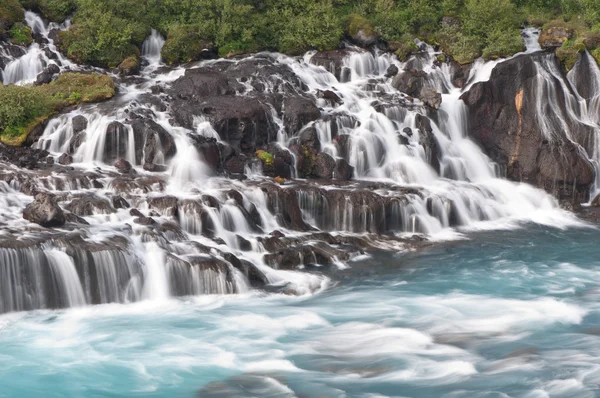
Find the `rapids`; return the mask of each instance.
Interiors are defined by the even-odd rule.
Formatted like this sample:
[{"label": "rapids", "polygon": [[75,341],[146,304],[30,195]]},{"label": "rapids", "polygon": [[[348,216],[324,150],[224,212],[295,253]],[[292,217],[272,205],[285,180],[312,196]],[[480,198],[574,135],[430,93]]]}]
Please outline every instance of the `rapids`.
[{"label": "rapids", "polygon": [[348,270],[328,269],[329,288],[314,295],[299,297],[253,293],[231,296],[214,295],[149,301],[126,305],[111,304],[66,310],[6,314],[0,317],[0,371],[3,376],[1,396],[37,397],[119,396],[180,397],[493,397],[594,397],[598,388],[600,363],[598,328],[600,317],[597,229],[558,230],[528,224],[522,229],[469,234],[470,240],[444,243],[415,254],[377,254],[354,261]]}]

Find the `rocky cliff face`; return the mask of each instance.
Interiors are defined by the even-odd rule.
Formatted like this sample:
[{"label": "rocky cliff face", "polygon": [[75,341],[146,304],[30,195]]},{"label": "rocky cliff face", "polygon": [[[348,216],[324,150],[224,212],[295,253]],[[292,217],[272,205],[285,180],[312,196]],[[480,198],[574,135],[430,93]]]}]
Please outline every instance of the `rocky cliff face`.
[{"label": "rocky cliff face", "polygon": [[494,69],[488,81],[476,83],[461,96],[468,107],[469,135],[477,141],[491,158],[505,169],[509,179],[539,186],[559,198],[580,202],[588,200],[590,187],[594,183],[595,171],[589,158],[594,152],[596,128],[587,121],[575,90],[560,73],[555,54],[541,52],[522,55],[498,64]]}]

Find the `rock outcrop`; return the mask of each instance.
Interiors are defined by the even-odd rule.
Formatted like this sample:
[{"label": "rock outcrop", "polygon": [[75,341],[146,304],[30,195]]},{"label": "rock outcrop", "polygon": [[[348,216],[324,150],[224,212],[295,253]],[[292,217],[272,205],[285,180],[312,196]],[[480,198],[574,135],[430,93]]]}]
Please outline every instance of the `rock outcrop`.
[{"label": "rock outcrop", "polygon": [[[555,80],[547,84],[553,73],[560,69],[553,54],[538,53],[529,55],[522,55],[498,64],[493,71],[489,81],[477,83],[461,97],[469,108],[470,136],[477,141],[491,158],[506,170],[507,177],[512,180],[530,183],[546,190],[559,198],[580,202],[587,200],[590,186],[594,179],[594,170],[580,146],[587,147],[589,154],[589,143],[592,133],[589,127],[570,117],[565,100],[571,93],[565,92],[562,86]],[[547,98],[556,98],[557,102],[553,103]]]},{"label": "rock outcrop", "polygon": [[26,206],[23,212],[23,218],[29,221],[48,228],[59,227],[65,224],[66,220],[64,212],[57,203],[56,199],[53,195],[45,193],[40,193],[35,196],[35,200]]}]

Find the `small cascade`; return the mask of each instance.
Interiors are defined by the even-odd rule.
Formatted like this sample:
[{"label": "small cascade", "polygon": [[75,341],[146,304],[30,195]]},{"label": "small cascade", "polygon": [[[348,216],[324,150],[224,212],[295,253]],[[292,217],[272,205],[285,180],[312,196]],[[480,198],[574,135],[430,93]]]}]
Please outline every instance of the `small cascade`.
[{"label": "small cascade", "polygon": [[160,53],[163,46],[166,40],[161,36],[159,32],[152,28],[151,35],[143,42],[142,49],[142,56],[146,58],[151,65],[156,65],[160,63],[161,57]]},{"label": "small cascade", "polygon": [[29,84],[35,82],[38,75],[50,64],[55,64],[62,69],[66,68],[77,69],[78,67],[61,54],[52,40],[49,36],[49,28],[65,30],[69,27],[70,21],[60,25],[54,24],[47,26],[39,15],[31,11],[25,11],[25,18],[26,24],[31,28],[33,33],[41,36],[45,39],[43,44],[33,42],[23,55],[15,58],[8,54],[3,54],[9,59],[13,58],[13,60],[7,64],[2,72],[3,85],[14,84]]},{"label": "small cascade", "polygon": [[37,75],[42,72],[46,64],[46,56],[37,43],[30,44],[30,46],[25,55],[10,62],[5,68],[3,72],[3,81],[4,85],[15,84],[26,84],[35,82]]}]

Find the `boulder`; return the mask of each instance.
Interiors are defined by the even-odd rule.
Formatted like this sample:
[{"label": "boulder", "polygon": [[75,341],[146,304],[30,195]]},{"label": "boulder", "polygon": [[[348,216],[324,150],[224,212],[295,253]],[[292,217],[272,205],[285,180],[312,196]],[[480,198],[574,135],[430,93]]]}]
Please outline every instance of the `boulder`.
[{"label": "boulder", "polygon": [[389,77],[388,78],[396,76],[399,72],[399,70],[397,66],[393,64],[389,66],[386,72],[385,77]]},{"label": "boulder", "polygon": [[332,179],[336,166],[336,161],[328,154],[320,152],[316,155],[315,162],[313,169],[311,174],[317,178],[326,179]]},{"label": "boulder", "polygon": [[201,136],[194,134],[190,134],[189,136],[194,146],[201,155],[205,163],[214,171],[218,171],[222,169],[223,163],[221,155],[220,148],[216,139],[214,138],[209,138]]},{"label": "boulder", "polygon": [[138,74],[140,71],[140,59],[136,56],[129,56],[120,63],[117,68],[119,74],[124,76],[128,76]]},{"label": "boulder", "polygon": [[87,118],[81,115],[74,116],[71,120],[74,135],[75,134],[80,133],[86,129],[88,125],[88,121]]},{"label": "boulder", "polygon": [[91,194],[86,194],[72,199],[65,207],[65,209],[80,217],[91,216],[98,214],[111,214],[115,212],[115,210],[107,199]]},{"label": "boulder", "polygon": [[56,199],[53,195],[46,193],[40,193],[35,196],[35,200],[26,206],[23,213],[23,218],[29,221],[40,225],[47,228],[59,227],[65,224],[66,220],[65,214],[58,204]]},{"label": "boulder", "polygon": [[73,158],[72,156],[65,153],[63,153],[58,159],[58,163],[62,165],[68,165],[72,163],[73,163]]},{"label": "boulder", "polygon": [[104,163],[113,164],[118,159],[127,157],[127,149],[129,144],[129,132],[126,126],[119,122],[113,120],[107,127],[105,135],[104,151],[102,159]]},{"label": "boulder", "polygon": [[312,64],[323,67],[337,78],[341,82],[345,82],[349,80],[350,76],[350,69],[344,66],[344,61],[346,57],[350,55],[350,51],[344,50],[332,50],[326,51],[318,52],[311,57],[309,61]]},{"label": "boulder", "polygon": [[114,164],[114,166],[119,172],[124,173],[128,173],[132,171],[133,169],[131,163],[126,160],[122,158],[119,158]]},{"label": "boulder", "polygon": [[392,86],[398,90],[412,97],[418,97],[424,87],[427,75],[424,71],[415,69],[407,69],[402,72],[394,77],[392,81]]},{"label": "boulder", "polygon": [[199,116],[209,120],[221,139],[237,150],[247,153],[253,153],[256,149],[276,139],[278,130],[277,126],[272,120],[270,107],[256,98],[237,96],[219,96],[217,97],[207,98],[200,102],[177,100],[172,104],[173,113],[176,121],[185,128],[194,129],[195,125],[195,117]]},{"label": "boulder", "polygon": [[345,159],[337,159],[335,165],[333,172],[333,179],[341,181],[347,181],[351,179],[353,175],[354,171],[354,167],[349,164]]},{"label": "boulder", "polygon": [[224,73],[213,69],[204,68],[186,69],[184,76],[176,80],[171,87],[170,94],[174,97],[188,101],[194,101],[199,102],[204,100],[208,97],[213,97],[236,94],[236,87],[240,86],[235,80],[231,81]]},{"label": "boulder", "polygon": [[425,87],[420,91],[419,98],[425,105],[437,110],[440,106],[442,101],[442,97],[440,93],[439,93],[434,89]]}]

